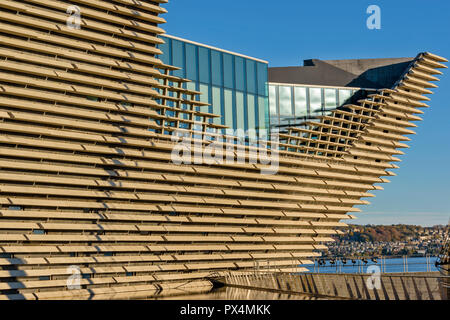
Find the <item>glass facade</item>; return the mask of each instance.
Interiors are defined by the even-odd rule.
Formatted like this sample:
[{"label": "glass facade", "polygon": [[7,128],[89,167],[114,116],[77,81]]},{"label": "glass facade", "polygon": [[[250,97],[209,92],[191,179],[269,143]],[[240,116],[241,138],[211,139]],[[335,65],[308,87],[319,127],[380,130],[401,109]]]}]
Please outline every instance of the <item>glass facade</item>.
[{"label": "glass facade", "polygon": [[267,84],[268,72],[268,64],[259,60],[244,57],[177,38],[161,36],[165,43],[158,46],[164,53],[158,57],[166,64],[182,68],[172,72],[172,75],[188,79],[193,82],[186,84],[186,88],[202,92],[201,101],[212,105],[208,107],[203,107],[199,110],[221,115],[220,118],[210,119],[214,123],[228,126],[233,129],[241,129],[245,131],[252,129],[265,135],[269,126],[269,105]]},{"label": "glass facade", "polygon": [[313,119],[318,116],[330,114],[335,109],[347,103],[354,93],[361,89],[353,88],[349,89],[345,88],[325,88],[313,86],[281,84],[277,84],[269,83],[269,126],[272,128],[277,128],[297,125],[302,122],[309,119]]},{"label": "glass facade", "polygon": [[210,107],[200,107],[200,111],[205,111],[221,116],[210,120],[216,124],[224,125],[235,130],[240,128],[245,131],[252,129],[264,135],[268,134],[269,129],[298,126],[305,120],[315,120],[317,116],[330,114],[335,109],[351,101],[355,93],[362,89],[356,88],[337,88],[290,84],[284,84],[268,83],[268,64],[260,60],[246,57],[174,37],[166,36],[160,36],[166,42],[158,46],[164,53],[158,57],[166,64],[182,68],[171,72],[172,75],[192,80],[184,84],[185,88],[202,92],[199,98],[202,102],[210,103]]}]

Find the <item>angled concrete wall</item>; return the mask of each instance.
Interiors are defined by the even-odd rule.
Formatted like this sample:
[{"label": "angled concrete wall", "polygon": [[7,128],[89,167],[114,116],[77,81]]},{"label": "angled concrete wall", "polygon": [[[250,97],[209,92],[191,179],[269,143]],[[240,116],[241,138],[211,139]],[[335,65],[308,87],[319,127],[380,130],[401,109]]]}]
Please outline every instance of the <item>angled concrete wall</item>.
[{"label": "angled concrete wall", "polygon": [[373,287],[369,284],[370,278],[374,276],[370,274],[328,274],[306,273],[299,274],[279,273],[273,273],[271,274],[231,274],[221,279],[227,285],[266,290],[273,290],[285,293],[293,293],[310,294],[319,297],[333,299],[391,300],[443,300],[447,299],[442,290],[441,278],[439,277],[439,273],[418,273],[396,274],[381,274],[379,285]]}]

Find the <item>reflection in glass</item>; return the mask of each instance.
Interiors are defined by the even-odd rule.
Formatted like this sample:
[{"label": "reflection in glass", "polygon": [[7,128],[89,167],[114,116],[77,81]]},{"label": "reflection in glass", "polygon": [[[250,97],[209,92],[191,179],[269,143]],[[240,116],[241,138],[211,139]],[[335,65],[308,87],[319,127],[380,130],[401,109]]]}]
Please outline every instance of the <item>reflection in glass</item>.
[{"label": "reflection in glass", "polygon": [[264,63],[259,63],[258,61],[257,66],[257,80],[258,90],[258,94],[264,96],[266,95],[266,88],[268,76],[268,65]]},{"label": "reflection in glass", "polygon": [[255,127],[255,123],[256,105],[255,96],[250,94],[248,94],[247,97],[247,111],[248,117],[247,128],[250,129],[256,129]]},{"label": "reflection in glass", "polygon": [[169,39],[164,38],[165,43],[163,44],[159,44],[158,47],[163,53],[157,57],[165,64],[171,65],[170,56],[170,48],[171,40]]},{"label": "reflection in glass", "polygon": [[[227,125],[232,128],[255,129],[265,130],[269,128],[269,109],[274,115],[275,121],[279,121],[278,101],[271,101],[269,106],[267,75],[269,66],[265,63],[183,41],[162,37],[165,43],[157,46],[164,52],[157,57],[167,64],[183,68],[170,73],[193,81],[182,85],[186,88],[202,92],[196,99],[211,104],[209,108],[194,108],[198,110],[204,110],[222,116],[211,120],[215,123]],[[283,110],[291,114],[294,109],[286,104],[288,100],[293,98],[288,92]],[[189,119],[189,114],[180,112],[180,118]],[[191,96],[184,93],[182,97],[189,100]],[[187,104],[179,105],[184,109],[190,108]],[[168,101],[167,106],[175,106],[174,102]],[[276,92],[275,99],[277,95],[276,88],[271,88],[272,92]],[[158,79],[159,83],[164,84],[163,79]],[[179,124],[184,127],[188,124]],[[161,97],[159,103],[163,103]],[[173,96],[173,92],[168,94]]]},{"label": "reflection in glass", "polygon": [[330,89],[326,88],[325,90],[324,88],[325,106],[325,110],[335,109],[337,106],[337,96],[336,89]]},{"label": "reflection in glass", "polygon": [[199,78],[200,82],[206,83],[210,83],[210,62],[209,55],[210,49],[199,47]]},{"label": "reflection in glass", "polygon": [[236,91],[236,129],[241,129],[245,130],[245,122],[244,99],[244,95],[242,92]]},{"label": "reflection in glass", "polygon": [[268,99],[264,97],[258,97],[258,116],[259,120],[258,122],[257,129],[259,129],[259,136],[267,135],[267,129],[269,126],[269,122],[268,124],[269,118],[269,110]]},{"label": "reflection in glass", "polygon": [[186,88],[189,90],[195,91],[196,89],[196,84],[193,82],[187,82],[186,84]]},{"label": "reflection in glass", "polygon": [[339,105],[341,106],[345,104],[347,100],[351,97],[352,93],[352,90],[339,89]]},{"label": "reflection in glass", "polygon": [[[193,82],[187,82],[186,85],[186,87],[188,90],[197,91],[197,88],[195,83]],[[188,114],[184,114],[183,117],[185,119],[189,119],[189,115]],[[187,95],[189,96],[186,98],[190,99],[192,98],[191,95]],[[190,109],[190,106],[189,107]]]},{"label": "reflection in glass", "polygon": [[224,69],[223,67],[224,77],[224,86],[228,88],[233,89],[234,87],[234,74],[233,57],[232,55],[224,53],[223,56],[223,61]]},{"label": "reflection in glass", "polygon": [[222,86],[222,68],[221,53],[217,51],[213,50],[211,52],[211,59],[212,79],[212,83],[213,85]]},{"label": "reflection in glass", "polygon": [[298,117],[306,117],[307,115],[307,89],[303,87],[294,87],[295,107],[295,116]]},{"label": "reflection in glass", "polygon": [[173,71],[173,75],[179,77],[185,77],[184,73],[185,69],[184,60],[184,56],[183,43],[180,41],[176,40],[172,40],[172,65],[181,68],[181,70],[177,70]]},{"label": "reflection in glass", "polygon": [[270,115],[270,126],[278,126],[279,124],[279,119],[278,115]]},{"label": "reflection in glass", "polygon": [[256,65],[255,61],[250,60],[246,60],[246,69],[247,87],[247,91],[251,93],[256,93]]},{"label": "reflection in glass", "polygon": [[[212,109],[213,107],[212,113],[219,115],[222,114],[221,101],[221,89],[218,87],[213,87],[212,90]],[[213,123],[216,124],[222,124],[222,119],[218,117],[216,118],[214,118]]]},{"label": "reflection in glass", "polygon": [[225,88],[224,93],[224,97],[225,117],[225,125],[230,127],[231,128],[235,127],[234,126],[233,117],[233,91]]},{"label": "reflection in glass", "polygon": [[235,67],[236,85],[236,89],[241,91],[245,91],[245,76],[244,63],[244,59],[240,57],[235,57]]},{"label": "reflection in glass", "polygon": [[311,113],[316,113],[321,111],[322,109],[322,98],[321,93],[322,89],[320,88],[309,88],[310,105],[310,109]]},{"label": "reflection in glass", "polygon": [[277,91],[278,87],[276,86],[270,85],[269,88],[269,103],[270,115],[278,115],[277,108]]},{"label": "reflection in glass", "polygon": [[279,100],[280,118],[282,117],[291,118],[293,117],[292,94],[292,87],[284,86],[279,86]]},{"label": "reflection in glass", "polygon": [[200,96],[200,101],[206,103],[210,102],[209,101],[209,86],[204,84],[200,84],[199,88],[201,93],[203,93]]},{"label": "reflection in glass", "polygon": [[[166,100],[166,105],[170,107],[174,107],[174,104],[173,100],[169,99]],[[172,97],[174,97],[174,93],[172,92],[168,92],[167,96]],[[169,86],[172,86],[171,82],[169,82]]]},{"label": "reflection in glass", "polygon": [[197,51],[195,46],[190,44],[186,44],[186,77],[191,80],[196,81],[197,81]]}]

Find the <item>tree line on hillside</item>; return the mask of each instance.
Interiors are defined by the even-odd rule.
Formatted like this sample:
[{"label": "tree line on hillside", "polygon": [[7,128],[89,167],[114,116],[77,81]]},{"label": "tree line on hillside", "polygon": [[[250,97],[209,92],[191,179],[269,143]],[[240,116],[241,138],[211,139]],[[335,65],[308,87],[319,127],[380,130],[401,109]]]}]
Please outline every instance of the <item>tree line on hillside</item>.
[{"label": "tree line on hillside", "polygon": [[417,238],[421,236],[429,236],[433,237],[434,232],[445,229],[445,226],[440,225],[431,227],[424,227],[420,226],[399,224],[400,225],[350,225],[347,227],[340,230],[345,233],[336,238],[341,241],[364,242],[402,242]]}]

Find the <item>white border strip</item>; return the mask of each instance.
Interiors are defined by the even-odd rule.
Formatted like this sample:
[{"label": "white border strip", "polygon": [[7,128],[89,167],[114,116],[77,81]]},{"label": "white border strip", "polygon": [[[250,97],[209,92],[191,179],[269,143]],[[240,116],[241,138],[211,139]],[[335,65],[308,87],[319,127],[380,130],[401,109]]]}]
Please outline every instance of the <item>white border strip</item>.
[{"label": "white border strip", "polygon": [[161,36],[162,36],[176,40],[182,41],[188,43],[199,46],[207,48],[226,53],[252,60],[267,64],[269,64],[269,62],[264,60],[244,55],[230,51],[211,46],[196,42],[177,37],[171,35],[165,34],[161,34]]},{"label": "white border strip", "polygon": [[364,90],[373,91],[377,91],[377,89],[370,88],[350,87],[331,86],[321,85],[297,84],[299,83],[295,84],[286,83],[270,82],[269,80],[268,84],[270,85],[285,86],[292,86],[297,87],[295,86],[304,87],[323,88],[338,89],[357,90]]}]

